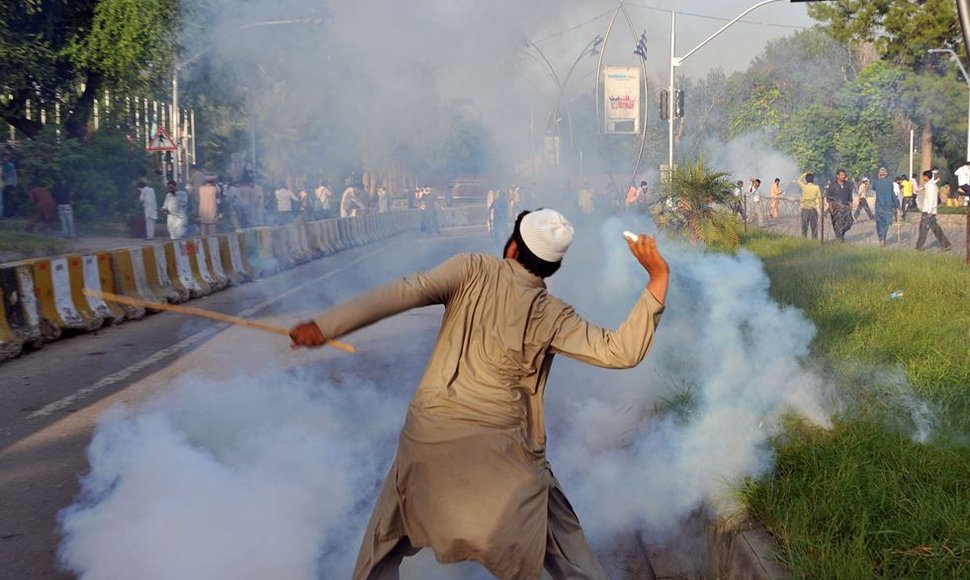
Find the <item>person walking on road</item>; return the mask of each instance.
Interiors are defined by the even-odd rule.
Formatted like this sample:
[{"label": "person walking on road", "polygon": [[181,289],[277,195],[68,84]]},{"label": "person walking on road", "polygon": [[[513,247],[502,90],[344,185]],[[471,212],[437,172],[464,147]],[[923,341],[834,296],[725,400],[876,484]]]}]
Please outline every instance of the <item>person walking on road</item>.
[{"label": "person walking on road", "polygon": [[812,233],[812,239],[818,239],[818,228],[819,208],[821,200],[821,194],[820,189],[814,182],[814,173],[806,172],[797,178],[796,182],[801,189],[800,205],[801,213],[801,230],[803,238],[807,238],[808,229],[810,228]]},{"label": "person walking on road", "polygon": [[295,326],[290,334],[294,347],[313,347],[408,309],[435,304],[445,305],[444,317],[430,361],[407,412],[396,455],[368,525],[352,576],[354,580],[395,579],[402,559],[430,546],[439,562],[477,561],[498,578],[538,580],[544,566],[553,578],[607,579],[585,538],[579,521],[547,462],[543,409],[544,390],[555,353],[606,368],[631,368],[640,363],[651,346],[666,300],[669,269],[652,236],[641,235],[626,244],[650,278],[623,323],[615,331],[596,326],[579,316],[572,307],[549,293],[543,280],[556,272],[573,239],[574,228],[561,214],[548,208],[519,214],[501,258],[479,254],[459,254],[430,271],[405,277],[330,309],[312,320]]},{"label": "person walking on road", "polygon": [[863,177],[858,188],[857,197],[857,206],[854,215],[854,219],[858,219],[860,214],[864,209],[870,220],[874,219],[873,213],[870,208],[868,202],[868,196],[870,192],[870,181],[868,177]]},{"label": "person walking on road", "polygon": [[893,220],[893,216],[896,209],[897,199],[894,192],[893,183],[889,178],[888,170],[883,166],[878,170],[877,178],[872,184],[872,189],[875,194],[875,211],[876,231],[880,246],[885,246],[889,227]]},{"label": "person walking on road", "polygon": [[939,201],[939,194],[938,185],[933,171],[927,170],[922,173],[923,193],[920,202],[921,217],[918,232],[918,237],[915,249],[922,252],[928,231],[932,231],[942,251],[946,252],[951,250],[952,246],[937,222],[937,208]]},{"label": "person walking on road", "polygon": [[142,205],[145,224],[145,240],[152,240],[154,236],[155,221],[157,220],[158,204],[154,189],[142,181],[139,188],[139,200]]},{"label": "person walking on road", "polygon": [[845,235],[852,226],[853,220],[851,210],[853,191],[853,184],[847,180],[847,172],[843,169],[839,169],[836,174],[836,179],[828,184],[825,194],[825,198],[830,213],[834,233],[837,239],[843,242],[845,241]]},{"label": "person walking on road", "polygon": [[72,201],[72,193],[69,187],[63,179],[59,177],[55,182],[52,191],[52,196],[57,207],[57,211],[61,224],[62,235],[68,239],[77,239],[73,215]]}]

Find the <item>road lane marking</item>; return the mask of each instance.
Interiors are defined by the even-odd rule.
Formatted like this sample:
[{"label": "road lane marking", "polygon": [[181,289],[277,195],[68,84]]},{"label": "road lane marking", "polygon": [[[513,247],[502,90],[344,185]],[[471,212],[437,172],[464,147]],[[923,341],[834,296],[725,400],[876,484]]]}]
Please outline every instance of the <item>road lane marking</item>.
[{"label": "road lane marking", "polygon": [[[48,416],[71,406],[82,399],[104,388],[123,381],[147,367],[184,350],[197,343],[229,327],[227,323],[218,323],[213,326],[198,332],[141,360],[103,378],[91,385],[83,388],[28,415],[25,420],[31,420]],[[375,249],[336,269],[298,285],[272,298],[257,304],[238,313],[237,316],[246,317],[253,315],[273,304],[280,301],[375,255],[383,251]]]}]

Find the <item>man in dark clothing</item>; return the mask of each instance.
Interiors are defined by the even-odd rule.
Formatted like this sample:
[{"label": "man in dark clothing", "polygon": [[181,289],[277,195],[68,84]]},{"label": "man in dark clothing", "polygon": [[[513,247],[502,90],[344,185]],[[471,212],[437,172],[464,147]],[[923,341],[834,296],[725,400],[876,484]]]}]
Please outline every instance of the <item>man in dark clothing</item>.
[{"label": "man in dark clothing", "polygon": [[888,177],[888,171],[885,167],[881,167],[878,172],[878,177],[872,184],[872,189],[875,193],[875,216],[877,236],[881,246],[885,246],[889,226],[892,221],[896,206],[896,197],[894,192],[893,183]]},{"label": "man in dark clothing", "polygon": [[853,184],[847,180],[847,175],[845,169],[838,169],[835,180],[829,183],[825,193],[825,197],[828,204],[834,233],[839,240],[844,242],[846,232],[851,228],[853,220],[851,210],[853,195]]},{"label": "man in dark clothing", "polygon": [[34,232],[37,228],[39,222],[43,231],[51,228],[55,209],[54,201],[50,191],[47,187],[41,186],[36,186],[28,192],[28,199],[33,207],[32,214],[25,227],[25,231],[30,232]]},{"label": "man in dark clothing", "polygon": [[52,192],[53,198],[57,208],[57,212],[61,223],[62,233],[66,238],[71,239],[77,238],[74,223],[73,215],[71,190],[63,180],[59,178],[55,183]]}]

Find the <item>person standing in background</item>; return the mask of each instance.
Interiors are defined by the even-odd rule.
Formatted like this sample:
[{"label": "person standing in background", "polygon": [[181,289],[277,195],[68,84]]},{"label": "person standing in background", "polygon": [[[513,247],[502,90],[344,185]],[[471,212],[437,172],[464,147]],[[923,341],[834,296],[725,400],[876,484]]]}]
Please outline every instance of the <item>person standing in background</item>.
[{"label": "person standing in background", "polygon": [[142,205],[144,215],[145,227],[145,239],[150,240],[154,238],[155,219],[157,220],[158,203],[154,189],[142,181],[139,188],[139,200]]},{"label": "person standing in background", "polygon": [[957,188],[958,204],[966,205],[968,197],[970,197],[970,159],[954,172],[954,174],[957,180]]},{"label": "person standing in background", "polygon": [[363,205],[358,198],[355,186],[348,185],[342,195],[340,203],[340,218],[354,217],[357,216],[359,211],[363,209]]},{"label": "person standing in background", "polygon": [[184,191],[178,190],[177,184],[174,180],[170,180],[167,185],[167,194],[162,206],[162,211],[167,212],[167,228],[169,233],[170,239],[175,240],[180,239],[184,237],[188,221],[187,213],[188,207],[188,194]]},{"label": "person standing in background", "polygon": [[317,207],[323,219],[334,218],[333,205],[333,193],[331,190],[327,181],[323,181],[315,190],[314,194],[317,201]]},{"label": "person standing in background", "polygon": [[821,202],[821,195],[820,188],[814,182],[814,173],[806,172],[797,178],[796,182],[801,189],[800,207],[801,209],[801,229],[803,238],[807,238],[807,233],[810,226],[812,234],[812,239],[818,239],[818,220],[819,214],[818,210]]},{"label": "person standing in background", "polygon": [[754,207],[758,227],[764,226],[765,219],[762,204],[761,181],[759,178],[750,177],[750,181],[749,192],[748,192]]},{"label": "person standing in background", "polygon": [[776,220],[779,216],[780,199],[784,192],[782,187],[780,178],[776,177],[771,185],[770,194],[770,217]]},{"label": "person standing in background", "polygon": [[881,167],[878,171],[877,178],[872,184],[872,189],[875,193],[875,212],[876,232],[881,246],[885,246],[887,234],[896,208],[896,198],[894,193],[893,184],[888,176],[888,171],[885,167]]},{"label": "person standing in background", "polygon": [[49,189],[45,186],[37,186],[28,191],[28,200],[33,206],[32,214],[25,227],[25,231],[31,233],[35,231],[39,222],[43,231],[51,229],[55,210],[55,206],[53,198]]},{"label": "person standing in background", "polygon": [[67,239],[76,239],[76,234],[73,215],[71,190],[62,178],[58,177],[55,182],[52,193],[54,201],[57,206],[57,212],[61,223],[62,233]]},{"label": "person standing in background", "polygon": [[913,210],[915,206],[914,204],[915,200],[915,192],[918,187],[918,182],[914,179],[907,179],[904,175],[900,185],[902,190],[900,204],[901,214],[901,218],[904,222],[905,220],[907,212]]},{"label": "person standing in background", "polygon": [[218,222],[218,200],[219,192],[216,182],[216,176],[207,176],[203,185],[199,187],[198,194],[198,210],[200,226],[200,235],[204,237],[216,235]]}]

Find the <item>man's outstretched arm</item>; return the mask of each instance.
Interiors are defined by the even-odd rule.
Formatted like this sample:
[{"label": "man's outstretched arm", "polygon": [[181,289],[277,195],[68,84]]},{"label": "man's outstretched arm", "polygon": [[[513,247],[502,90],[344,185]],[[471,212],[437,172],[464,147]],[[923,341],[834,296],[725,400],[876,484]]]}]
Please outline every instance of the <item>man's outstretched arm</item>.
[{"label": "man's outstretched arm", "polygon": [[565,312],[551,345],[554,351],[593,365],[612,368],[628,368],[638,365],[649,349],[664,306],[669,279],[669,266],[657,249],[655,239],[651,236],[640,235],[634,240],[627,240],[630,250],[650,276],[650,280],[624,322],[615,331],[606,329],[589,323],[570,308]]},{"label": "man's outstretched arm", "polygon": [[327,338],[335,338],[412,308],[445,303],[461,285],[469,257],[464,255],[451,258],[431,271],[411,275],[380,287],[329,309],[311,320],[299,323],[292,328],[290,334],[293,348],[304,347],[310,348],[322,346]]}]

